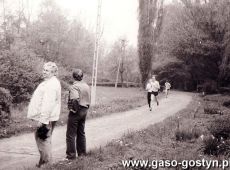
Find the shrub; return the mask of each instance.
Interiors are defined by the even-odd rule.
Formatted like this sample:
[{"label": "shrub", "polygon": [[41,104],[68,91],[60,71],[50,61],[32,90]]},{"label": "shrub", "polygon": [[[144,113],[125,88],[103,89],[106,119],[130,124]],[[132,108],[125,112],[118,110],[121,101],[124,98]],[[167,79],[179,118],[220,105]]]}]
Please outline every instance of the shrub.
[{"label": "shrub", "polygon": [[230,100],[228,101],[223,102],[223,106],[230,108]]},{"label": "shrub", "polygon": [[219,155],[224,155],[229,157],[230,155],[230,141],[228,140],[218,139],[212,136],[210,136],[208,137],[203,140],[203,144],[201,148],[202,149],[204,154],[210,155],[221,156]]},{"label": "shrub", "polygon": [[194,128],[192,129],[177,129],[175,132],[175,137],[177,141],[185,141],[194,139],[198,138],[201,134],[201,133],[198,129]]},{"label": "shrub", "polygon": [[223,94],[230,94],[230,88],[228,87],[220,87],[219,90],[220,93]]},{"label": "shrub", "polygon": [[228,140],[224,141],[220,141],[220,142],[218,146],[218,154],[221,155],[219,154],[223,155],[226,155],[228,158],[230,155],[230,141]]},{"label": "shrub", "polygon": [[207,107],[204,108],[204,113],[207,114],[218,114],[222,115],[223,114],[221,110],[217,108],[211,107],[213,108]]},{"label": "shrub", "polygon": [[217,92],[217,83],[215,81],[209,80],[210,81],[206,81],[203,85],[203,91],[207,94],[212,94]]},{"label": "shrub", "polygon": [[8,125],[8,122],[9,124],[11,114],[10,113],[10,107],[12,100],[12,96],[10,94],[9,90],[5,89],[1,87],[0,88],[0,97],[1,95],[0,102],[0,126],[3,127],[7,125]]},{"label": "shrub", "polygon": [[209,126],[209,130],[213,136],[220,140],[221,138],[225,139],[229,139],[230,135],[230,119],[228,115],[227,116],[223,116],[219,118],[218,118],[212,122],[211,123]]},{"label": "shrub", "polygon": [[217,156],[218,154],[219,143],[218,139],[210,136],[210,137],[207,138],[203,140],[203,146],[202,144],[201,148],[204,154],[210,155],[214,155]]},{"label": "shrub", "polygon": [[230,155],[230,140],[229,142],[230,136],[230,125],[229,123],[230,119],[228,115],[224,116],[223,116],[213,121],[209,126],[209,130],[211,133],[213,135],[208,138],[204,139],[202,148],[204,153],[205,154],[218,156],[219,155]]},{"label": "shrub", "polygon": [[33,65],[31,64],[27,64],[22,62],[23,57],[21,58],[13,53],[7,51],[3,51],[0,56],[0,67],[1,73],[0,71],[1,86],[9,90],[13,98],[13,103],[19,103],[25,101],[27,101],[35,88],[41,79],[39,74],[36,73],[33,69]]}]

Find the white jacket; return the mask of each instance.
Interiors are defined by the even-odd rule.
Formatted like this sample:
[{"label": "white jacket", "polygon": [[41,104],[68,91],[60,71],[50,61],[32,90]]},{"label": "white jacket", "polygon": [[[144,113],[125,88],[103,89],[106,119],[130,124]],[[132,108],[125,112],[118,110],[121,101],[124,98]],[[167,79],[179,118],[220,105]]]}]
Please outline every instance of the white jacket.
[{"label": "white jacket", "polygon": [[29,104],[27,118],[35,120],[45,124],[47,124],[51,121],[57,121],[59,118],[61,107],[61,86],[59,80],[55,77],[57,76],[54,76],[47,80],[46,80],[39,84],[39,85],[34,92],[31,99]]}]

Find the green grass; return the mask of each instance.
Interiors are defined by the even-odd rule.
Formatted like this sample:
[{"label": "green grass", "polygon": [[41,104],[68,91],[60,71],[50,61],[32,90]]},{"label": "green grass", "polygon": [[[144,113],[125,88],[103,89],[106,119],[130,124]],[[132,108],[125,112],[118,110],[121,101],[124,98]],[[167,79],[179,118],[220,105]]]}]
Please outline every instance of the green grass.
[{"label": "green grass", "polygon": [[[123,88],[103,87],[98,87],[97,90],[96,105],[90,108],[88,114],[87,118],[89,119],[118,112],[126,111],[147,104],[146,93],[139,88]],[[11,109],[12,111],[11,117],[12,119],[10,125],[4,128],[0,129],[0,138],[9,137],[13,135],[22,134],[20,133],[30,132],[34,130],[36,126],[36,122],[28,120],[26,117],[27,113],[27,106],[29,105],[24,103]],[[58,120],[58,125],[62,125],[66,124],[67,119],[68,115],[68,111],[66,103],[67,103],[67,92],[63,92],[62,97],[62,109],[59,122]]]},{"label": "green grass", "polygon": [[[164,159],[169,160],[175,160],[179,161],[186,160],[199,160],[206,159],[204,160],[217,159],[217,160],[228,159],[224,156],[215,157],[209,155],[205,155],[202,149],[205,143],[200,136],[203,135],[206,140],[211,135],[207,128],[212,121],[222,116],[230,116],[230,110],[225,108],[219,108],[225,115],[213,114],[205,114],[204,109],[208,103],[218,107],[220,102],[226,101],[225,96],[218,95],[214,96],[208,96],[204,98],[200,98],[196,95],[194,96],[192,101],[187,108],[157,124],[150,126],[145,130],[127,134],[120,139],[109,143],[106,147],[97,149],[90,151],[86,157],[77,158],[77,160],[72,162],[60,162],[52,166],[44,168],[47,169],[63,170],[82,169],[86,170],[95,169],[126,169],[121,165],[121,160],[137,159],[160,160]],[[180,130],[184,136],[189,136],[184,140],[177,140],[176,135]],[[204,169],[207,167],[199,168],[200,169]],[[197,167],[192,169],[198,169]]]}]

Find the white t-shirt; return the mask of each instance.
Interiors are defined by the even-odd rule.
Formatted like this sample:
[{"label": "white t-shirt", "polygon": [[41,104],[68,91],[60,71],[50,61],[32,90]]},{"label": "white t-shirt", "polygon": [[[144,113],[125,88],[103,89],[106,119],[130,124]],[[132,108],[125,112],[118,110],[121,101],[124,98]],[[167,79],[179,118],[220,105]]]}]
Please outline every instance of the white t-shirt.
[{"label": "white t-shirt", "polygon": [[165,84],[165,89],[168,90],[171,88],[171,84],[167,82]]},{"label": "white t-shirt", "polygon": [[152,85],[152,91],[154,92],[158,92],[158,91],[160,88],[159,82],[157,81],[155,81],[151,83]]},{"label": "white t-shirt", "polygon": [[148,92],[152,92],[152,84],[151,83],[147,83],[146,88],[146,89]]}]

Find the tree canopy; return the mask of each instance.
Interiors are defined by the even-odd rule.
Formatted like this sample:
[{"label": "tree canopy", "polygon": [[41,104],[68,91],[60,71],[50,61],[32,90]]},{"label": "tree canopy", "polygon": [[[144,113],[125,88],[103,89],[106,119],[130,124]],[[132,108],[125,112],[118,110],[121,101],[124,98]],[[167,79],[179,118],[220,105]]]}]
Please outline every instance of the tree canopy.
[{"label": "tree canopy", "polygon": [[196,89],[197,85],[203,84],[207,82],[215,82],[219,87],[229,85],[230,76],[229,71],[230,66],[229,59],[230,55],[229,51],[230,29],[230,2],[227,0],[220,0],[216,1],[214,0],[204,1],[200,0],[196,1],[190,0],[184,0],[181,2],[176,2],[164,7],[164,13],[163,28],[157,46],[157,56],[155,61],[153,61],[153,71],[158,74],[159,79],[168,79],[171,81],[175,88],[180,88],[186,90],[192,90]]}]

